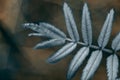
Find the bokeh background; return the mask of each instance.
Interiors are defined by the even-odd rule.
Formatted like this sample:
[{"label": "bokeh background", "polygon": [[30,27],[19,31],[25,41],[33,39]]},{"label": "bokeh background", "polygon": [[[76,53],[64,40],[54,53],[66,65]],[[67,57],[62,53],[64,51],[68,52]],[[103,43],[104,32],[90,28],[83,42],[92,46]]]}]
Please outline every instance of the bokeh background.
[{"label": "bokeh background", "polygon": [[[56,64],[52,64],[46,63],[46,59],[52,54],[60,48],[61,47],[56,47],[48,49],[37,50],[33,50],[32,48],[36,43],[40,42],[41,38],[33,37],[28,37],[27,34],[32,31],[23,29],[21,24],[25,23],[26,22],[32,22],[36,23],[43,22],[47,22],[54,25],[61,30],[68,34],[66,29],[63,11],[63,3],[66,1],[71,8],[80,34],[81,34],[81,22],[82,8],[85,2],[87,3],[89,7],[89,11],[91,12],[92,25],[93,29],[93,44],[96,44],[97,40],[99,34],[106,17],[107,13],[113,8],[115,10],[115,14],[114,19],[113,28],[110,40],[108,45],[107,48],[110,48],[110,44],[112,40],[119,31],[120,33],[120,0],[0,0],[0,28],[1,26],[0,35],[0,80],[66,80],[66,75],[69,64],[76,51],[75,51],[70,55]],[[92,80],[107,80],[106,71],[106,65],[105,59],[108,55],[106,54],[103,59],[101,64]],[[82,70],[86,64],[86,60],[80,68],[73,80],[79,80],[81,75]],[[4,37],[6,32],[9,37]],[[15,42],[11,39],[15,38]],[[120,76],[120,72],[118,75]],[[119,52],[118,55],[120,55]]]}]

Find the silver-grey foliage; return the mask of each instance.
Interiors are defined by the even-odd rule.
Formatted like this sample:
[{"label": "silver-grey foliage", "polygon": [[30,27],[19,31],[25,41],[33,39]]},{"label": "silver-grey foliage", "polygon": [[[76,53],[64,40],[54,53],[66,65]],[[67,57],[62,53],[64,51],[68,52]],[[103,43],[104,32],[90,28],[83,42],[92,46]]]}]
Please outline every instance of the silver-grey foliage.
[{"label": "silver-grey foliage", "polygon": [[115,55],[112,55],[107,58],[107,69],[108,75],[107,73],[108,77],[108,80],[115,80],[117,77],[118,69],[118,65],[119,63],[117,55],[113,54]]},{"label": "silver-grey foliage", "polygon": [[80,49],[74,57],[71,62],[69,68],[67,76],[67,79],[71,79],[74,75],[82,63],[89,53],[89,48],[88,47],[84,47]]},{"label": "silver-grey foliage", "polygon": [[102,57],[102,51],[97,50],[97,51],[92,52],[92,54],[89,59],[87,64],[83,71],[83,74],[81,80],[89,80],[91,76],[93,76],[94,73],[98,67],[101,61]]},{"label": "silver-grey foliage", "polygon": [[76,24],[73,17],[72,12],[68,5],[66,4],[68,3],[64,3],[63,8],[64,13],[65,17],[66,24],[68,32],[73,41],[78,42],[79,40],[79,35],[77,29]]},{"label": "silver-grey foliage", "polygon": [[92,41],[92,27],[91,29],[92,24],[91,26],[90,14],[88,10],[87,4],[85,4],[83,8],[82,19],[82,31],[83,39],[85,43],[85,44],[90,45],[91,45]]},{"label": "silver-grey foliage", "polygon": [[61,45],[65,43],[65,40],[63,39],[50,39],[52,40],[45,41],[37,44],[34,48],[34,49],[47,48],[53,47],[59,45]]},{"label": "silver-grey foliage", "polygon": [[52,63],[55,62],[59,61],[61,59],[69,54],[76,48],[77,44],[75,43],[71,43],[73,42],[66,44],[64,47],[57,51],[54,55],[49,58],[48,57],[48,62]]},{"label": "silver-grey foliage", "polygon": [[116,51],[120,50],[120,32],[115,38],[112,43],[112,49]]},{"label": "silver-grey foliage", "polygon": [[101,46],[102,50],[107,44],[109,40],[112,28],[112,24],[114,12],[113,8],[110,12],[111,13],[108,13],[106,20],[101,31],[98,39],[98,44],[100,48]]},{"label": "silver-grey foliage", "polygon": [[47,48],[65,44],[62,48],[57,51],[56,53],[49,57],[47,61],[50,63],[54,63],[60,60],[68,55],[74,50],[76,49],[77,45],[82,45],[83,47],[77,51],[70,64],[67,75],[67,80],[71,80],[72,79],[79,68],[90,52],[91,48],[96,50],[92,52],[91,51],[91,55],[83,71],[81,78],[81,80],[89,80],[95,73],[95,72],[99,66],[103,56],[105,52],[110,54],[106,60],[107,64],[107,70],[108,80],[119,80],[117,76],[119,64],[119,59],[117,53],[120,48],[120,32],[113,41],[112,44],[112,48],[113,50],[105,48],[108,43],[110,37],[114,15],[114,10],[112,9],[110,10],[110,14],[109,12],[105,21],[102,29],[98,38],[98,45],[100,46],[92,45],[92,25],[90,15],[87,4],[85,3],[83,7],[82,20],[82,32],[83,42],[78,41],[80,40],[80,39],[76,24],[73,17],[72,12],[72,11],[66,2],[65,4],[64,2],[63,8],[67,30],[69,34],[70,38],[67,38],[66,34],[65,36],[65,33],[58,29],[54,26],[50,24],[41,22],[38,26],[38,24],[30,23],[25,23],[23,27],[28,28],[36,32],[34,33],[30,33],[29,36],[42,36],[50,38],[50,39],[37,44],[34,48],[36,49],[43,48]]},{"label": "silver-grey foliage", "polygon": [[[43,36],[50,38],[61,38],[59,39],[63,38],[62,39],[66,38],[66,36],[63,32],[56,28],[54,28],[56,27],[50,24],[41,22],[40,24],[39,22],[39,25],[31,23],[25,23],[24,26],[26,28],[32,29],[32,30],[36,31],[36,36],[40,36],[40,35]],[[35,35],[34,33],[33,35]],[[37,34],[38,32],[38,35]],[[31,33],[31,35],[32,35],[32,34]]]}]

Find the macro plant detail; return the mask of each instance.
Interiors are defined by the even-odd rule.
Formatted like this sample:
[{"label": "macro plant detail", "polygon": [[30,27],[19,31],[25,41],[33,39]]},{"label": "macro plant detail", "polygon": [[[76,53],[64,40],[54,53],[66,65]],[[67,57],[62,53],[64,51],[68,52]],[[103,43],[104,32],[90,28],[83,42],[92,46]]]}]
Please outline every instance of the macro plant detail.
[{"label": "macro plant detail", "polygon": [[68,38],[65,33],[58,29],[54,26],[48,23],[42,22],[41,22],[38,24],[30,23],[26,23],[23,25],[24,27],[32,30],[36,32],[34,33],[27,34],[30,36],[46,37],[50,39],[49,40],[39,43],[33,48],[35,49],[39,49],[48,48],[61,45],[65,45],[54,54],[48,58],[47,62],[52,63],[58,62],[59,61],[68,55],[72,52],[77,48],[77,45],[82,45],[82,48],[79,49],[73,58],[70,64],[67,74],[67,80],[71,80],[74,76],[79,68],[82,64],[83,62],[89,54],[91,49],[95,49],[95,51],[91,52],[91,55],[83,71],[81,78],[81,80],[89,80],[94,74],[100,64],[104,54],[106,54],[103,52],[105,52],[111,55],[107,57],[106,62],[107,72],[108,80],[119,80],[117,74],[118,74],[119,60],[117,53],[120,49],[120,33],[116,36],[112,42],[111,48],[113,49],[107,49],[105,48],[108,43],[111,33],[113,20],[114,16],[114,11],[115,10],[111,9],[107,16],[102,29],[98,38],[97,43],[98,41],[98,46],[96,45],[92,45],[92,26],[91,22],[90,15],[87,4],[85,3],[83,7],[82,15],[82,19],[81,26],[83,42],[80,42],[80,39],[76,24],[73,17],[72,12],[70,8],[67,3],[64,3],[63,5],[63,9],[66,25],[69,36]]}]

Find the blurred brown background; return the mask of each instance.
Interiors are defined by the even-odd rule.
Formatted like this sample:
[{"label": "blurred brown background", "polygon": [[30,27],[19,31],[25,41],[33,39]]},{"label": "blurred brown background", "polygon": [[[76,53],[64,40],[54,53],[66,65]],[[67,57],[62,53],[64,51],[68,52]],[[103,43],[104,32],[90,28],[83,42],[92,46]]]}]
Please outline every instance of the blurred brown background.
[{"label": "blurred brown background", "polygon": [[[114,20],[113,29],[110,41],[108,45],[108,48],[110,48],[110,44],[112,40],[119,31],[120,33],[120,0],[0,0],[0,21],[2,21],[2,24],[7,25],[3,27],[10,31],[13,35],[17,36],[18,40],[19,44],[20,43],[19,47],[23,50],[22,56],[18,54],[14,56],[19,62],[19,64],[23,67],[20,67],[18,72],[14,75],[12,75],[12,79],[15,80],[66,80],[66,75],[69,64],[73,56],[72,54],[58,63],[54,64],[50,64],[45,62],[48,56],[49,56],[53,53],[60,48],[55,48],[39,50],[33,50],[32,47],[37,43],[38,43],[40,38],[32,37],[27,37],[28,30],[24,30],[21,28],[21,24],[25,22],[32,22],[37,23],[41,21],[47,22],[53,24],[60,29],[66,33],[67,33],[64,18],[63,9],[62,11],[63,2],[65,1],[68,3],[72,10],[79,30],[80,35],[81,33],[80,29],[81,25],[81,17],[82,7],[85,1],[86,3],[87,1],[91,15],[91,16],[93,28],[93,43],[96,43],[97,37],[98,36],[104,22],[107,14],[110,10],[112,7],[115,11],[115,16]],[[104,58],[93,79],[96,80],[105,80],[107,79],[105,66],[105,60]],[[2,59],[3,63],[6,62],[6,64],[2,64],[3,69],[7,63],[7,57],[8,55],[6,51],[7,51],[6,43],[3,41],[2,37],[0,37],[1,41],[0,43],[1,55],[0,57],[6,57]],[[85,61],[83,65],[84,66],[82,66],[73,80],[79,80],[81,75],[81,71],[86,63]],[[103,57],[106,58],[107,54]]]}]

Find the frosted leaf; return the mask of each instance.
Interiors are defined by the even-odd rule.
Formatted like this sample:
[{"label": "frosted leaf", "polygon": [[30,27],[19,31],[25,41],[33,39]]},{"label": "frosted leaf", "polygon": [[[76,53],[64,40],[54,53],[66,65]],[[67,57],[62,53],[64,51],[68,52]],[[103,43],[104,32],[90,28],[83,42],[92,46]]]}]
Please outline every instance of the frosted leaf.
[{"label": "frosted leaf", "polygon": [[31,23],[25,23],[24,26],[26,28],[28,28],[32,30],[38,32],[36,33],[41,34],[45,36],[45,37],[52,38],[66,38],[66,35],[61,31],[54,26],[47,23],[40,23],[39,25]]},{"label": "frosted leaf", "polygon": [[63,9],[64,11],[65,19],[68,32],[73,41],[78,42],[80,38],[79,39],[79,35],[76,24],[73,17],[72,12],[68,5],[66,4],[68,3],[64,3]]},{"label": "frosted leaf", "polygon": [[119,61],[117,56],[116,55],[116,54],[112,55],[107,58],[107,72],[108,80],[116,80],[117,76],[118,70]]},{"label": "frosted leaf", "polygon": [[70,65],[69,68],[67,76],[67,79],[70,80],[75,74],[80,66],[87,56],[89,52],[89,48],[88,47],[84,47],[80,49],[77,53],[72,60]]},{"label": "frosted leaf", "polygon": [[66,42],[65,41],[64,39],[50,39],[52,40],[45,41],[37,44],[34,48],[35,49],[39,49],[48,48],[56,46],[62,45]]},{"label": "frosted leaf", "polygon": [[112,9],[109,14],[108,14],[105,22],[101,31],[98,39],[98,44],[100,48],[101,46],[102,50],[108,43],[110,36],[112,28],[112,22],[113,24],[112,20],[113,22],[114,10]]},{"label": "frosted leaf", "polygon": [[112,49],[116,51],[120,50],[120,32],[114,39],[112,43]]},{"label": "frosted leaf", "polygon": [[67,44],[59,50],[53,55],[49,58],[48,59],[47,61],[50,63],[52,63],[56,62],[60,60],[71,53],[76,47],[78,45],[75,43],[69,43]]},{"label": "frosted leaf", "polygon": [[48,30],[52,31],[53,32],[59,36],[59,37],[66,38],[66,36],[62,31],[58,29],[54,26],[50,24],[42,22],[38,24],[40,25],[38,26],[41,26],[47,29]]},{"label": "frosted leaf", "polygon": [[82,77],[81,80],[88,80],[93,76],[99,65],[101,61],[102,57],[102,51],[97,50],[97,51],[92,52],[92,54],[89,59],[86,66],[85,67],[83,71]]},{"label": "frosted leaf", "polygon": [[92,41],[92,30],[91,26],[90,13],[89,13],[87,4],[85,3],[83,8],[82,19],[82,34],[84,42],[88,45],[91,45]]}]

